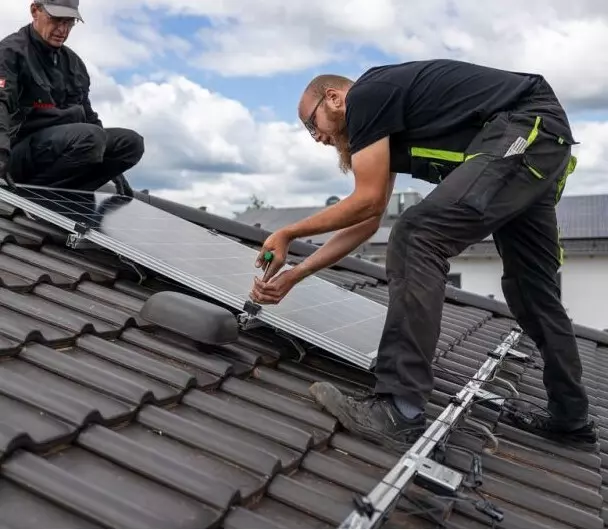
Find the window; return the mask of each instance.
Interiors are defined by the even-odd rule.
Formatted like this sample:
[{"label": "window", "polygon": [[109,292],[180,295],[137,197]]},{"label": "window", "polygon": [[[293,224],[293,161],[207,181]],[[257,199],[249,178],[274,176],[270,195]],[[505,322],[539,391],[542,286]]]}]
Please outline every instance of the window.
[{"label": "window", "polygon": [[461,274],[459,273],[455,273],[453,274],[448,274],[447,281],[448,284],[453,286],[457,288],[461,288]]}]

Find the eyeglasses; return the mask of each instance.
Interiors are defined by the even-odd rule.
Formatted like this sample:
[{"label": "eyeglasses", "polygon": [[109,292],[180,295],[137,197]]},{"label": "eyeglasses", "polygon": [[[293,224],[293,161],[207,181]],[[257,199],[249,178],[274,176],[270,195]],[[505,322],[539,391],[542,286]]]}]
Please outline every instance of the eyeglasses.
[{"label": "eyeglasses", "polygon": [[313,137],[317,136],[316,135],[316,113],[318,108],[325,98],[325,95],[323,95],[316,104],[309,116],[308,119],[303,122],[306,128]]}]

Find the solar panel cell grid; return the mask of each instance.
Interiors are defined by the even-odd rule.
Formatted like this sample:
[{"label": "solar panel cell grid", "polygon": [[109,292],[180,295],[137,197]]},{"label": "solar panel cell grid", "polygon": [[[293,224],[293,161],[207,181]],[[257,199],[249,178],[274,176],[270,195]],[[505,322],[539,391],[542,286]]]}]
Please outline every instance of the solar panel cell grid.
[{"label": "solar panel cell grid", "polygon": [[[211,296],[240,310],[249,298],[253,278],[261,272],[253,266],[257,251],[133,198],[103,193],[76,192],[34,187],[20,187],[16,193],[0,188],[0,199],[64,227],[69,226],[69,221],[86,225],[88,229],[86,238],[145,266],[167,275],[206,295]],[[260,320],[301,338],[366,368],[370,368],[373,364],[387,308],[380,304],[315,277],[309,277],[294,288],[279,305],[264,306],[257,316]]]}]

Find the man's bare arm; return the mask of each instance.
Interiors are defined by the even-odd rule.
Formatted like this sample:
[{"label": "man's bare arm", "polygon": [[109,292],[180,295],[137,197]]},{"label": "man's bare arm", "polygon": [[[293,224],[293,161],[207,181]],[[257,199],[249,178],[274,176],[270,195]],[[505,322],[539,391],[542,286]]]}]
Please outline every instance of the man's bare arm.
[{"label": "man's bare arm", "polygon": [[[382,216],[380,215],[353,226],[341,230],[329,239],[326,243],[297,266],[303,277],[306,277],[334,264],[350,254],[358,247],[370,238],[380,227]],[[396,174],[394,173],[390,175],[389,184],[387,191],[387,197],[390,198],[393,190]]]},{"label": "man's bare arm", "polygon": [[281,229],[292,240],[304,237],[326,233],[350,227],[382,216],[390,196],[391,178],[389,137],[385,137],[357,153],[353,157],[353,171],[355,179],[355,189],[353,193],[341,201],[306,219]]}]

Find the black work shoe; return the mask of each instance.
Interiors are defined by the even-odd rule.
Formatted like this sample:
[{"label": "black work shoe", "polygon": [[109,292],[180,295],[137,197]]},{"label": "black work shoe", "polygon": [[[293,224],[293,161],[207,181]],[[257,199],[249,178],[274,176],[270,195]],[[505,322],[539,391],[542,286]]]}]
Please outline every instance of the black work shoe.
[{"label": "black work shoe", "polygon": [[367,440],[378,444],[390,450],[401,453],[405,453],[425,431],[426,423],[424,415],[412,420],[405,418],[397,409],[390,398],[376,396],[361,398],[356,398],[344,395],[336,387],[329,383],[313,383],[309,390],[314,399],[339,421],[346,430]]},{"label": "black work shoe", "polygon": [[585,425],[579,428],[571,429],[562,425],[558,425],[552,421],[551,417],[535,412],[524,410],[511,409],[506,412],[506,419],[514,426],[531,433],[553,441],[557,443],[581,450],[592,452],[596,450],[598,438],[597,431],[594,422],[590,421]]}]

